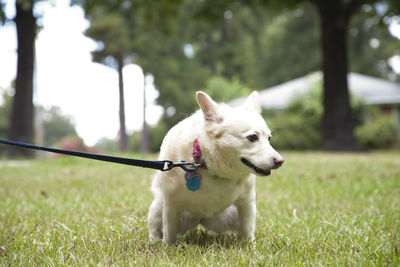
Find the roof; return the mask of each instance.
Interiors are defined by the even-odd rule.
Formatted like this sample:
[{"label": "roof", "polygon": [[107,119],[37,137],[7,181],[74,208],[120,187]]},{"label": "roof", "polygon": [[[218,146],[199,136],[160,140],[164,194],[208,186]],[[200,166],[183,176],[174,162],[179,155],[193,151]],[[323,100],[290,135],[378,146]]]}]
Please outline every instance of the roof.
[{"label": "roof", "polygon": [[[359,96],[364,103],[370,105],[378,105],[389,104],[400,105],[400,84],[382,79],[355,73],[349,73],[348,78],[349,88],[351,92]],[[260,91],[261,104],[263,109],[285,109],[293,99],[298,95],[306,92],[317,82],[322,80],[322,72],[318,71],[310,74],[276,86],[265,89]],[[244,102],[245,98],[240,98],[232,101],[231,103],[234,107]]]}]

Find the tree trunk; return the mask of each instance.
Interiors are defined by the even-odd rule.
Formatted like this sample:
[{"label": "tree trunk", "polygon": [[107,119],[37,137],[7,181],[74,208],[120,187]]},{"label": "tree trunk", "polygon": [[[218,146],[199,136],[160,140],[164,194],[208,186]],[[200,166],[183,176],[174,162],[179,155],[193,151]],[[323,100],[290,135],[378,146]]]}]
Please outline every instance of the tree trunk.
[{"label": "tree trunk", "polygon": [[322,130],[322,143],[324,150],[357,150],[358,148],[353,131],[354,126],[349,94],[347,77],[348,71],[347,46],[346,48],[347,34],[347,20],[344,16],[341,1],[334,0],[324,2],[319,6],[319,10],[321,21],[321,29],[323,65],[322,67],[324,76],[323,84],[324,88],[323,99],[324,110]]},{"label": "tree trunk", "polygon": [[[17,74],[16,79],[15,92],[11,114],[9,138],[14,140],[31,143],[33,139],[33,119],[34,115],[33,100],[33,85],[35,45],[36,19],[33,15],[33,1],[31,0],[20,3],[22,1],[16,1],[16,14],[15,21],[17,30],[18,48]],[[30,157],[34,155],[32,150],[9,147],[8,152],[10,156],[25,156]]]},{"label": "tree trunk", "polygon": [[119,148],[121,152],[126,152],[128,147],[128,143],[125,124],[125,113],[124,94],[123,73],[123,57],[118,57],[117,59],[118,63],[118,67],[119,87],[119,111],[120,129],[119,134],[120,132],[120,137]]}]

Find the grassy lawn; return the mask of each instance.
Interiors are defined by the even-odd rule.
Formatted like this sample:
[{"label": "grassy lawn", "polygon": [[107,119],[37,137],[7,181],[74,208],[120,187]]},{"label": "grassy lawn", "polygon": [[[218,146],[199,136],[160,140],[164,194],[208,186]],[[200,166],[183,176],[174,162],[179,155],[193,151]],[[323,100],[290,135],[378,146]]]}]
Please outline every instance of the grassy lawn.
[{"label": "grassy lawn", "polygon": [[200,228],[183,236],[175,246],[148,243],[147,222],[147,211],[152,199],[149,189],[153,171],[145,169],[68,157],[33,161],[27,164],[7,164],[0,160],[0,266],[13,265],[107,265],[111,264],[148,265],[223,265],[227,266],[246,265],[355,265],[363,266],[380,265],[400,266],[400,152],[378,152],[363,154],[289,153],[281,153],[287,158],[284,166],[267,178],[257,178],[257,224],[255,244],[243,242],[233,235],[209,235]]}]

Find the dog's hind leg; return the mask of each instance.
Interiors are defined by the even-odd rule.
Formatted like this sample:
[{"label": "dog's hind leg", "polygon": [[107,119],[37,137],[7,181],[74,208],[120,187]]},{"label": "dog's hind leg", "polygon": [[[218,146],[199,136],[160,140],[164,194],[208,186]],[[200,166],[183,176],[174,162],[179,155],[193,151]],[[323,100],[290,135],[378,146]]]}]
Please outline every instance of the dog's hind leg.
[{"label": "dog's hind leg", "polygon": [[237,231],[240,230],[239,219],[238,211],[236,206],[232,205],[216,216],[215,217],[207,218],[203,218],[200,223],[208,230],[209,230],[216,233],[222,233],[229,230],[233,231]]},{"label": "dog's hind leg", "polygon": [[200,223],[200,219],[196,218],[186,211],[183,211],[180,216],[179,221],[179,227],[178,236],[184,235],[187,231],[194,229]]},{"label": "dog's hind leg", "polygon": [[154,199],[151,205],[149,210],[148,219],[149,237],[151,242],[155,242],[161,240],[162,238],[162,229],[163,227],[162,222],[162,218],[163,202],[162,197],[159,197]]}]

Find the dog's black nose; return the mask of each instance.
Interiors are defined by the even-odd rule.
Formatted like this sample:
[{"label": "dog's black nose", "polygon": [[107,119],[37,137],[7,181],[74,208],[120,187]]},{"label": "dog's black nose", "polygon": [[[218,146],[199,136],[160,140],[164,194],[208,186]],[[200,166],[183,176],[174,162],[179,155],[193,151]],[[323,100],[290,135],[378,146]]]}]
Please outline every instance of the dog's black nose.
[{"label": "dog's black nose", "polygon": [[274,162],[276,166],[276,167],[280,167],[284,162],[285,161],[284,158],[280,157],[278,158],[274,157]]}]

